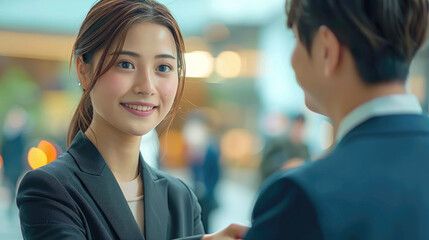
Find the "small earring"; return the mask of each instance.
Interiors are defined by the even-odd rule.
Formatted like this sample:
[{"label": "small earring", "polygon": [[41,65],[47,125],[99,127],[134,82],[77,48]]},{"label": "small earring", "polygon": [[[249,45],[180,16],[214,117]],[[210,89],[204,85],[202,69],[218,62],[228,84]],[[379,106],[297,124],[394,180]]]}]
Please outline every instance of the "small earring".
[{"label": "small earring", "polygon": [[79,81],[78,86],[81,86],[81,83]]}]

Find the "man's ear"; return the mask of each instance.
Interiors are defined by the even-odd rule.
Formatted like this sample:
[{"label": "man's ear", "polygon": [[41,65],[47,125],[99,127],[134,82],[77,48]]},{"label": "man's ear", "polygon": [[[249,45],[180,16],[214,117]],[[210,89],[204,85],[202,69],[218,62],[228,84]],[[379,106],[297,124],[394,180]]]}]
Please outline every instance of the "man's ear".
[{"label": "man's ear", "polygon": [[76,58],[76,68],[78,77],[83,90],[86,90],[89,85],[90,81],[90,68],[89,64],[85,63],[82,56],[80,56]]},{"label": "man's ear", "polygon": [[327,27],[322,25],[319,29],[322,42],[324,49],[324,72],[325,76],[331,76],[337,69],[340,63],[341,59],[341,45],[338,39],[334,33]]}]

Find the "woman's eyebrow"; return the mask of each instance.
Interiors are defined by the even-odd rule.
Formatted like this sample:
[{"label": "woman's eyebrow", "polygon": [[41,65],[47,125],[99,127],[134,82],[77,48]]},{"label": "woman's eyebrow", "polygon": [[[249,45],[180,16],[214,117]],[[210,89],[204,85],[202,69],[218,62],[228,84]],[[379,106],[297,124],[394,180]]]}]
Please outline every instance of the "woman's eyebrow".
[{"label": "woman's eyebrow", "polygon": [[140,58],[141,56],[141,55],[135,52],[129,51],[128,51],[122,50],[124,51],[114,52],[109,55],[116,55],[114,54],[123,55],[128,55],[133,57]]},{"label": "woman's eyebrow", "polygon": [[[120,55],[128,55],[133,57],[140,58],[141,56],[141,55],[135,52],[131,51],[122,50],[122,51],[111,53],[111,55],[117,54]],[[176,59],[173,55],[167,54],[159,54],[155,56],[156,59],[161,58],[165,58]]]},{"label": "woman's eyebrow", "polygon": [[175,59],[173,60],[177,59],[173,56],[169,54],[158,54],[160,55],[156,55],[155,58],[166,58]]}]

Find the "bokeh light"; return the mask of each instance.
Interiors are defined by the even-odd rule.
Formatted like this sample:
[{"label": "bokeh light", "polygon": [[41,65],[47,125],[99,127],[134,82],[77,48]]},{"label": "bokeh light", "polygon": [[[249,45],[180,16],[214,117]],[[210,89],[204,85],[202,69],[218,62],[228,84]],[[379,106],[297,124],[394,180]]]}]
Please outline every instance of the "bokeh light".
[{"label": "bokeh light", "polygon": [[57,158],[58,154],[59,151],[57,150],[56,145],[45,140],[41,140],[38,145],[37,148],[33,147],[29,150],[27,158],[29,164],[32,169],[36,169],[45,165],[53,161]]},{"label": "bokeh light", "polygon": [[3,163],[3,159],[1,155],[0,156],[0,169],[2,169]]},{"label": "bokeh light", "polygon": [[162,153],[161,161],[164,167],[183,167],[186,163],[184,158],[184,154],[185,144],[183,136],[181,132],[177,130],[169,130],[164,133],[160,138],[160,149]]},{"label": "bokeh light", "polygon": [[33,147],[29,150],[28,155],[28,162],[30,166],[32,169],[36,169],[46,165],[47,163],[47,157],[45,153],[45,152],[38,148]]},{"label": "bokeh light", "polygon": [[239,54],[235,52],[229,51],[225,51],[220,53],[216,59],[216,70],[218,74],[222,77],[227,78],[231,78],[238,77],[241,71],[241,68],[242,62]]},{"label": "bokeh light", "polygon": [[247,130],[243,129],[231,129],[222,136],[221,141],[221,151],[224,158],[228,160],[231,164],[246,165],[246,161],[248,161],[254,153],[254,150],[257,144],[255,143],[257,142],[253,134]]},{"label": "bokeh light", "polygon": [[47,163],[49,163],[53,161],[57,158],[57,153],[56,149],[53,144],[45,140],[41,140],[43,141],[40,141],[37,148],[43,151],[46,155],[47,159]]},{"label": "bokeh light", "polygon": [[213,61],[214,63],[213,57],[210,52],[204,51],[194,51],[189,53],[185,53],[186,71],[186,75],[187,77],[196,78],[206,78],[210,76],[212,74],[213,70]]}]

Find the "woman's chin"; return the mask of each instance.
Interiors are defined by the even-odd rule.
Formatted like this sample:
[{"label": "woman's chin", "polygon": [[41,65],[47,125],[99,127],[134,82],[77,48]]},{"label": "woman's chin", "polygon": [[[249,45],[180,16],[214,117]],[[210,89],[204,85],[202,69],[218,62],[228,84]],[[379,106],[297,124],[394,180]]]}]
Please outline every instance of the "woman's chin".
[{"label": "woman's chin", "polygon": [[135,137],[140,137],[146,134],[152,130],[150,129],[131,129],[133,130],[129,130],[128,133],[130,135],[137,136]]}]

